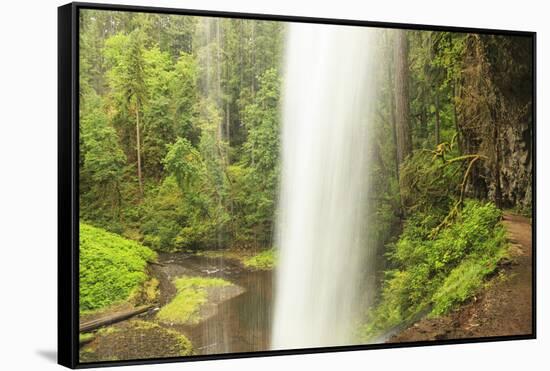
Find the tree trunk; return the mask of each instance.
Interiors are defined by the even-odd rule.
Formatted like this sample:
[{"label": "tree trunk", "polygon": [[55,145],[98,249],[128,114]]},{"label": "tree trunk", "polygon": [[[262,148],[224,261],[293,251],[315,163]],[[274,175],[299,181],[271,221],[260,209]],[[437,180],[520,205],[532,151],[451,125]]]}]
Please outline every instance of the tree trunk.
[{"label": "tree trunk", "polygon": [[219,17],[216,21],[216,77],[217,81],[216,94],[216,101],[217,105],[221,110],[221,67],[222,63],[221,56],[221,43],[222,43],[220,31],[220,20]]},{"label": "tree trunk", "polygon": [[441,141],[440,136],[440,116],[439,97],[436,91],[435,98],[435,146],[439,145]]},{"label": "tree trunk", "polygon": [[501,158],[499,138],[500,136],[499,129],[499,125],[497,119],[497,113],[491,110],[491,114],[493,125],[493,134],[494,156],[493,172],[494,182],[494,202],[498,208],[502,208],[502,201],[501,178],[500,170],[501,164]]},{"label": "tree trunk", "polygon": [[139,105],[136,104],[136,139],[137,161],[137,170],[140,196],[143,196],[143,185],[142,179],[141,156],[141,145],[140,126]]},{"label": "tree trunk", "polygon": [[458,146],[459,152],[459,153],[463,154],[462,141],[460,129],[461,131],[461,129],[458,122],[457,105],[457,84],[455,80],[454,79],[452,84],[453,100],[452,99],[453,106],[453,118],[454,124],[456,131],[456,142]]},{"label": "tree trunk", "polygon": [[252,21],[251,42],[252,65],[251,63],[253,73],[252,74],[252,82],[251,87],[253,97],[254,96],[257,89],[256,88],[256,57],[255,36],[255,21]]},{"label": "tree trunk", "polygon": [[395,74],[395,105],[396,113],[395,117],[396,123],[397,155],[398,164],[400,164],[411,154],[412,150],[410,126],[409,88],[408,84],[409,76],[407,35],[405,30],[397,30],[395,37],[394,52]]},{"label": "tree trunk", "polygon": [[225,107],[226,125],[226,138],[228,145],[231,145],[231,141],[230,134],[231,136],[230,121],[230,103],[228,99],[227,98]]},{"label": "tree trunk", "polygon": [[428,136],[427,112],[426,109],[425,96],[423,92],[422,97],[422,105],[420,113],[420,137],[425,140]]},{"label": "tree trunk", "polygon": [[[393,142],[395,146],[395,169],[396,179],[399,179],[399,171],[398,152],[397,147],[398,149],[396,129],[395,100],[395,90],[390,92],[390,110],[391,120],[392,136]],[[389,62],[387,68],[388,73],[388,77],[389,85],[392,86],[393,79],[391,65]]]}]

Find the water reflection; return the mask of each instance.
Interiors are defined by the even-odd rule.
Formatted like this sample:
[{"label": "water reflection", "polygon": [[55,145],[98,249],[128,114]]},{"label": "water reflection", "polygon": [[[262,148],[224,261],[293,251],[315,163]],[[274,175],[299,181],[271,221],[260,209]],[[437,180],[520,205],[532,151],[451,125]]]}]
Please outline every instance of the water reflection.
[{"label": "water reflection", "polygon": [[182,275],[197,275],[223,278],[243,288],[243,293],[219,304],[217,313],[198,324],[182,326],[181,330],[192,341],[196,354],[213,354],[261,351],[269,350],[270,343],[272,308],[272,271],[250,271],[243,269],[236,261],[229,259],[203,257],[181,253],[179,254],[164,254],[160,259],[165,265],[162,269],[165,275],[165,279],[171,280]]}]

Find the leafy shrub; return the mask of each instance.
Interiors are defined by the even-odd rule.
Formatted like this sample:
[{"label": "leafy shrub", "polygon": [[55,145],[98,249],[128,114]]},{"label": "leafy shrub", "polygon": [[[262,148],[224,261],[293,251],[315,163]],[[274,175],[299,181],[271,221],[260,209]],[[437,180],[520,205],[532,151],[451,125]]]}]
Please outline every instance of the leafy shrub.
[{"label": "leafy shrub", "polygon": [[247,267],[253,268],[261,270],[269,270],[274,268],[276,263],[276,254],[274,249],[269,249],[251,257],[244,259],[243,264]]},{"label": "leafy shrub", "polygon": [[127,159],[118,142],[116,130],[109,121],[108,116],[104,111],[104,100],[92,90],[88,90],[82,98],[83,105],[80,112],[80,153],[79,162],[80,170],[79,174],[80,208],[80,214],[83,219],[96,221],[95,225],[110,226],[110,229],[119,228],[119,209],[121,202],[119,194],[122,183],[123,172]]},{"label": "leafy shrub", "polygon": [[143,206],[143,216],[141,230],[144,235],[143,243],[156,250],[167,251],[189,248],[200,248],[209,247],[216,244],[218,240],[218,233],[227,221],[227,215],[214,201],[210,196],[199,189],[182,190],[175,177],[170,176],[165,179],[153,195],[147,199]]},{"label": "leafy shrub", "polygon": [[186,212],[182,198],[183,196],[177,183],[174,177],[168,177],[162,183],[154,195],[146,199],[143,206],[143,211],[144,215],[141,226],[141,230],[144,235],[143,243],[151,247],[156,250],[172,250],[175,246],[175,239],[181,229],[180,223],[186,223]]},{"label": "leafy shrub", "polygon": [[424,311],[431,311],[432,316],[445,314],[476,293],[483,283],[484,278],[496,269],[497,263],[505,255],[506,247],[504,227],[500,224],[501,212],[494,204],[467,200],[462,210],[450,225],[440,231],[433,239],[429,238],[430,231],[439,222],[430,215],[416,214],[409,219],[399,240],[391,247],[390,258],[393,268],[386,272],[381,297],[377,306],[369,312],[367,325],[362,329],[362,335],[366,341],[405,321],[410,321]]},{"label": "leafy shrub", "polygon": [[87,224],[80,223],[80,309],[81,313],[102,308],[129,299],[147,279],[146,267],[147,261],[156,260],[156,255],[153,251],[146,247],[115,234]]}]

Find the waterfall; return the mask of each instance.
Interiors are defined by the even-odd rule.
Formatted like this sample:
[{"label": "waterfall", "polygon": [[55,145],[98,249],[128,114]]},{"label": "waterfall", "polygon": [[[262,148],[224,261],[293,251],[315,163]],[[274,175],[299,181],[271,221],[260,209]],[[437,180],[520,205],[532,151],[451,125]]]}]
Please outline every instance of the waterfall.
[{"label": "waterfall", "polygon": [[293,23],[288,28],[283,94],[281,149],[282,162],[281,185],[276,232],[279,261],[276,274],[275,301],[271,349],[289,349],[353,344],[356,321],[363,307],[367,276],[372,278],[372,262],[366,242],[368,227],[366,222],[368,183],[368,127],[374,89],[373,75],[370,70],[373,58],[372,34],[374,30],[360,27]]}]

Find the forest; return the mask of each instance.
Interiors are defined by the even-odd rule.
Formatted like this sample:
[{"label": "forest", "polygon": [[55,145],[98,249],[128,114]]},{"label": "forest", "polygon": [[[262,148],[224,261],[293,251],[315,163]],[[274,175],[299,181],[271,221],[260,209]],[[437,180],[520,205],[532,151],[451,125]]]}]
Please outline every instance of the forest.
[{"label": "forest", "polygon": [[[204,350],[195,344],[197,328],[210,303],[216,295],[235,297],[251,290],[224,272],[225,267],[238,267],[240,276],[270,274],[278,269],[277,223],[281,181],[281,105],[284,97],[287,24],[274,21],[95,10],[80,11],[79,70],[80,322],[142,305],[161,305],[158,314],[102,329],[92,334],[81,334],[81,360],[92,361],[269,349],[271,320],[261,318],[260,339],[249,344]],[[354,343],[378,342],[396,328],[425,318],[443,318],[470,301],[514,256],[508,242],[505,215],[531,217],[533,177],[533,82],[531,38],[519,36],[417,30],[381,29],[370,47],[378,55],[372,71],[377,88],[369,124],[367,216],[368,232],[362,243],[374,268],[356,279],[368,281],[365,307],[353,332]],[[209,272],[221,268],[220,274],[176,274],[167,267],[188,256]],[[147,348],[126,333],[142,333],[158,346]],[[271,277],[267,296],[266,318],[271,316]],[[119,350],[113,344],[121,342],[137,351]],[[244,331],[237,323],[231,331]]]}]

